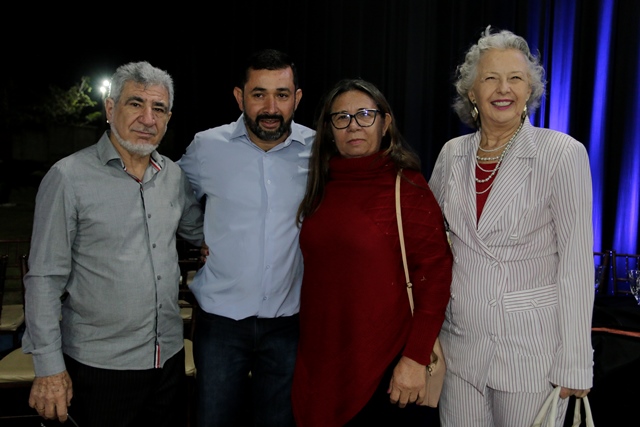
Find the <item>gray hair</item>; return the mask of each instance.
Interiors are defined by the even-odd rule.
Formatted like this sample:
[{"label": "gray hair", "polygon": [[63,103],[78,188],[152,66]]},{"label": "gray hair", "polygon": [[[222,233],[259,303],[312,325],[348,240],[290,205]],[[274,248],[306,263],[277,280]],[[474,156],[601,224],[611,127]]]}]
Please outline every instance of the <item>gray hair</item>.
[{"label": "gray hair", "polygon": [[174,90],[172,77],[165,71],[155,67],[145,61],[139,62],[132,62],[119,66],[111,79],[111,83],[109,93],[109,97],[113,99],[116,104],[118,103],[125,83],[131,81],[144,85],[146,87],[150,85],[160,85],[165,87],[169,95],[168,106],[168,111],[172,110],[174,95]]},{"label": "gray hair", "polygon": [[477,75],[477,66],[481,56],[485,52],[492,49],[506,50],[511,49],[516,49],[522,52],[527,62],[531,93],[527,103],[528,112],[533,113],[538,107],[545,92],[546,81],[544,67],[540,64],[539,55],[532,54],[525,39],[507,30],[503,30],[492,34],[490,24],[485,30],[476,44],[472,45],[466,53],[464,62],[456,68],[456,79],[454,83],[457,93],[452,107],[462,122],[474,128],[479,126],[470,114],[473,106],[467,94],[472,88]]}]

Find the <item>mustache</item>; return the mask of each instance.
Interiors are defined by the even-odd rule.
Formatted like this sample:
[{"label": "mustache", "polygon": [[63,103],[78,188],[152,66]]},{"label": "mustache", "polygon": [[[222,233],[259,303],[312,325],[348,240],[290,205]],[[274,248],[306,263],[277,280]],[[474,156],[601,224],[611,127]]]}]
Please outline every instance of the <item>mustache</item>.
[{"label": "mustache", "polygon": [[262,114],[256,117],[256,122],[262,120],[278,120],[282,122],[284,121],[284,117],[282,115],[278,115]]},{"label": "mustache", "polygon": [[155,136],[157,133],[157,132],[154,128],[150,128],[144,127],[140,129],[132,129],[133,131],[147,133]]}]

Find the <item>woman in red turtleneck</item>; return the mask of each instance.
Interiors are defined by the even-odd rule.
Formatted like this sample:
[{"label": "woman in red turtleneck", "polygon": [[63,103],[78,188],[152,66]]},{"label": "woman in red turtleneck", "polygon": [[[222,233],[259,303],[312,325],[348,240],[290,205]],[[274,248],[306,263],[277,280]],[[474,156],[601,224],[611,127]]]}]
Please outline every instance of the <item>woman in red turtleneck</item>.
[{"label": "woman in red turtleneck", "polygon": [[[300,241],[304,259],[304,269],[300,313],[300,339],[292,392],[294,413],[298,427],[367,426],[377,423],[408,426],[426,426],[437,410],[415,404],[423,401],[427,363],[444,318],[444,311],[449,298],[452,258],[446,238],[442,213],[420,170],[420,161],[395,126],[393,114],[383,94],[371,83],[357,79],[341,80],[327,95],[319,117],[306,192],[297,217],[302,225]],[[395,213],[394,186],[398,170],[402,174],[401,197],[405,241],[416,309],[412,317],[406,288]]]}]

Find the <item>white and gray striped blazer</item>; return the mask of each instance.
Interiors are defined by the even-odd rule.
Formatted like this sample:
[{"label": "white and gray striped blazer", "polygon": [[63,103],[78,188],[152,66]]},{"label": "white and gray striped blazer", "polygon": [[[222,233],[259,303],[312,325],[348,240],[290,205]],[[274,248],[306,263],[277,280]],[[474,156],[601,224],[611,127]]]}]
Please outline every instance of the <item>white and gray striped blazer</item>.
[{"label": "white and gray striped blazer", "polygon": [[586,389],[592,387],[593,355],[591,340],[591,321],[594,296],[594,285],[591,175],[587,152],[582,144],[566,134],[532,126],[527,119],[501,166],[478,222],[476,221],[475,156],[480,137],[479,132],[452,139],[441,150],[429,183],[449,223],[454,259],[451,297],[440,336],[449,370],[482,391],[485,385],[499,390],[533,392],[547,390],[550,383],[576,389]]}]

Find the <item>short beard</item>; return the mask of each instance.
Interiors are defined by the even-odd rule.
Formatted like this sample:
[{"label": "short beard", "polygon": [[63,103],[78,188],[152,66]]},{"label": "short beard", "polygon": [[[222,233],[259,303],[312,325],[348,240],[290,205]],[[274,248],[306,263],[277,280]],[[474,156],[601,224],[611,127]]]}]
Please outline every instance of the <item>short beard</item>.
[{"label": "short beard", "polygon": [[115,128],[112,123],[111,127],[111,131],[120,145],[128,152],[131,154],[140,156],[142,157],[150,155],[156,149],[160,142],[156,145],[149,143],[133,143],[124,139],[120,136]]},{"label": "short beard", "polygon": [[[260,140],[267,141],[276,141],[285,136],[291,132],[291,125],[293,120],[293,116],[287,121],[285,121],[283,116],[279,115],[271,115],[263,114],[256,117],[255,121],[250,118],[247,114],[244,114],[244,120],[245,124]],[[266,131],[259,126],[258,122],[263,119],[271,120],[276,119],[280,121],[280,126],[274,131]]]}]

